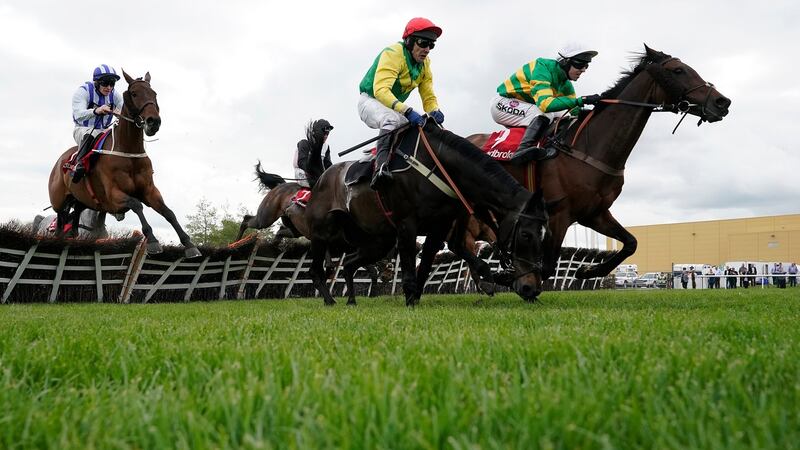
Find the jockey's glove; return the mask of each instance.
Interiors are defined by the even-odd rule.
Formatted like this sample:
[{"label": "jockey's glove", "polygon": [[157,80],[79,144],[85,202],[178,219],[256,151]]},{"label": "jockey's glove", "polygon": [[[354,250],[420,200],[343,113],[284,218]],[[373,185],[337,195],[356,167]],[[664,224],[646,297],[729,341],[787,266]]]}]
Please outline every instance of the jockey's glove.
[{"label": "jockey's glove", "polygon": [[600,102],[601,98],[601,96],[597,94],[593,94],[593,95],[584,96],[581,98],[583,106],[584,105],[595,105]]},{"label": "jockey's glove", "polygon": [[425,117],[419,114],[411,108],[409,108],[404,115],[413,125],[418,126],[424,126],[426,121]]},{"label": "jockey's glove", "polygon": [[430,112],[427,114],[438,124],[442,124],[444,120],[444,115],[441,111],[437,109]]}]

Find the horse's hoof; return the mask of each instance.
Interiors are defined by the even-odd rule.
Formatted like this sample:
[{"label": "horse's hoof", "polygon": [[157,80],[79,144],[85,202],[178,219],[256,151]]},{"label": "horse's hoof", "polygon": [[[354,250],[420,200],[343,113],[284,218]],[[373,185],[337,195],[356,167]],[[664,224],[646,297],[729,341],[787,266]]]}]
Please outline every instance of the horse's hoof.
[{"label": "horse's hoof", "polygon": [[585,266],[581,266],[583,267],[578,268],[575,274],[575,278],[578,279],[583,280],[596,277],[595,272],[592,267]]},{"label": "horse's hoof", "polygon": [[348,300],[347,305],[350,306],[357,306],[357,302],[354,300]]},{"label": "horse's hoof", "polygon": [[336,301],[332,299],[330,300],[325,300],[324,303],[325,306],[334,306],[336,303]]},{"label": "horse's hoof", "polygon": [[157,242],[148,242],[146,248],[147,254],[152,255],[159,254],[163,252],[162,247],[159,242],[155,241]]},{"label": "horse's hoof", "polygon": [[197,248],[198,247],[187,247],[189,248],[185,248],[185,257],[188,259],[196,258],[202,256],[200,252]]},{"label": "horse's hoof", "polygon": [[494,295],[496,286],[495,283],[490,282],[486,281],[481,281],[479,284],[479,289],[484,293],[489,296],[493,296]]}]

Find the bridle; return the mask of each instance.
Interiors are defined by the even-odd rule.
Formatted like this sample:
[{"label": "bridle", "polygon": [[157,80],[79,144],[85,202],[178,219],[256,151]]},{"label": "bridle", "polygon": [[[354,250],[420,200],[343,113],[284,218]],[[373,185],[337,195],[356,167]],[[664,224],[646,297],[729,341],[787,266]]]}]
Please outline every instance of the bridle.
[{"label": "bridle", "polygon": [[[149,100],[138,107],[134,105],[130,95],[126,95],[124,106],[128,108],[132,117],[128,117],[122,114],[114,114],[118,117],[134,124],[138,128],[144,128],[145,121],[141,116],[142,111],[148,106],[152,105],[156,110],[157,112],[161,112],[156,100]],[[142,79],[136,79],[128,85],[128,89],[126,94],[135,83],[146,83],[149,88],[151,84],[147,81]]]},{"label": "bridle", "polygon": [[[681,93],[677,94],[673,93],[678,101],[675,105],[670,105],[672,109],[663,108],[663,110],[673,112],[677,114],[682,112],[682,117],[676,125],[672,133],[674,134],[677,129],[693,107],[699,107],[699,119],[697,125],[698,126],[707,121],[706,116],[710,115],[717,116],[717,114],[710,111],[708,107],[712,92],[715,88],[714,84],[704,80],[703,82],[693,87],[684,89]],[[669,84],[662,72],[655,69],[659,68],[664,69],[666,64],[673,61],[680,61],[680,59],[675,57],[670,57],[656,65],[651,63],[646,69],[656,82],[666,91]],[[691,103],[688,98],[689,94],[701,88],[707,88],[707,93],[702,103]]]},{"label": "bridle", "polygon": [[[502,222],[498,235],[498,241],[500,245],[499,256],[500,262],[504,269],[513,271],[514,279],[517,279],[531,273],[541,273],[543,269],[543,258],[541,254],[535,262],[520,256],[520,252],[517,252],[518,243],[518,232],[521,225],[521,219],[525,219],[529,221],[541,221],[546,225],[548,220],[546,212],[543,216],[538,216],[526,213],[527,201],[520,211],[514,218],[514,220],[507,226],[508,220]],[[517,273],[516,268],[513,267],[512,261],[514,257],[515,254],[516,260],[525,264],[528,270]]]}]

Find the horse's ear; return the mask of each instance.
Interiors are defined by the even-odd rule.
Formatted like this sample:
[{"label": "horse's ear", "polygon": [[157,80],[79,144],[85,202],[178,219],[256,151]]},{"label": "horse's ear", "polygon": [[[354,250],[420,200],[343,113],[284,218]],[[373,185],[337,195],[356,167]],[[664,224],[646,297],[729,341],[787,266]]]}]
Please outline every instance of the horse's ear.
[{"label": "horse's ear", "polygon": [[144,79],[145,81],[149,83],[151,79],[151,77],[149,73],[149,71],[145,74]]},{"label": "horse's ear", "polygon": [[122,71],[124,77],[128,84],[129,84],[133,83],[134,79],[125,72],[123,68]]},{"label": "horse's ear", "polygon": [[644,46],[646,54],[650,60],[657,60],[662,58],[665,56],[662,52],[653,49],[644,44]]}]

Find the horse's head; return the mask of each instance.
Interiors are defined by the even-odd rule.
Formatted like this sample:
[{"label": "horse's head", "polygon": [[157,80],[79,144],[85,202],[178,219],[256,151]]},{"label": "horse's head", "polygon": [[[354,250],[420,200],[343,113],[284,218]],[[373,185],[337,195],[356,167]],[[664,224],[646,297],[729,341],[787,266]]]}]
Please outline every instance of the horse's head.
[{"label": "horse's head", "polygon": [[150,75],[148,71],[144,77],[135,79],[130,76],[123,70],[123,74],[128,84],[128,89],[123,94],[124,103],[123,108],[123,115],[131,118],[137,127],[142,128],[147,136],[154,136],[160,128],[161,120],[159,113],[159,107],[156,99],[157,95],[150,85]]},{"label": "horse's head", "polygon": [[712,83],[705,81],[694,69],[677,58],[649,48],[645,44],[646,56],[651,62],[645,70],[654,78],[661,91],[660,95],[662,103],[669,103],[677,105],[681,112],[686,112],[698,116],[704,121],[713,122],[719,121],[728,114],[731,100],[721,94]]},{"label": "horse's head", "polygon": [[509,214],[500,225],[499,244],[508,255],[513,269],[512,275],[514,278],[512,287],[520,296],[527,300],[534,300],[542,292],[543,242],[548,229],[548,218],[541,190],[533,194],[520,212],[515,215]]}]

